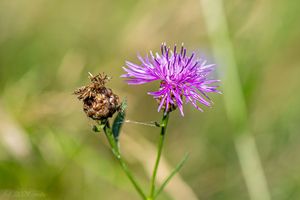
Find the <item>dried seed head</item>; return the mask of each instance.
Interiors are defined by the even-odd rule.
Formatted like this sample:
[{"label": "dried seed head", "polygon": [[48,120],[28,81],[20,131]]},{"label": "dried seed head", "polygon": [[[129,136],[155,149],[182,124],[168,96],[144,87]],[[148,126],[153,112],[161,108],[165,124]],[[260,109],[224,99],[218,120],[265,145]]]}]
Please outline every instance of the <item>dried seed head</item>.
[{"label": "dried seed head", "polygon": [[89,72],[89,77],[91,81],[89,85],[81,87],[74,91],[74,93],[78,99],[83,101],[83,109],[87,116],[95,120],[99,120],[106,119],[113,116],[114,113],[119,109],[120,105],[119,97],[113,93],[111,89],[105,87],[105,85],[111,78],[104,74],[99,74],[94,76]]}]

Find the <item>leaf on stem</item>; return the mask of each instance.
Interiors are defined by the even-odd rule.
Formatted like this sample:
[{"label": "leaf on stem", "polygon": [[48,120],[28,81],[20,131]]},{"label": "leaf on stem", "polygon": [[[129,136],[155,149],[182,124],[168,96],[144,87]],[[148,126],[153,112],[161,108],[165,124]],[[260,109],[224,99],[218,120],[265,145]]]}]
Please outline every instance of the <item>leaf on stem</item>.
[{"label": "leaf on stem", "polygon": [[104,129],[105,125],[106,124],[97,124],[99,125],[94,125],[92,128],[93,131],[97,133],[102,131]]},{"label": "leaf on stem", "polygon": [[127,106],[127,102],[125,99],[121,104],[120,109],[117,116],[116,117],[113,123],[112,129],[113,135],[115,140],[118,141],[120,133],[121,128],[123,123],[124,123],[125,119],[125,115],[126,115],[125,111]]},{"label": "leaf on stem", "polygon": [[155,199],[161,192],[162,192],[165,187],[174,176],[183,166],[187,160],[189,156],[189,155],[190,154],[186,153],[182,160],[178,163],[171,173],[166,179],[157,191],[154,196]]}]

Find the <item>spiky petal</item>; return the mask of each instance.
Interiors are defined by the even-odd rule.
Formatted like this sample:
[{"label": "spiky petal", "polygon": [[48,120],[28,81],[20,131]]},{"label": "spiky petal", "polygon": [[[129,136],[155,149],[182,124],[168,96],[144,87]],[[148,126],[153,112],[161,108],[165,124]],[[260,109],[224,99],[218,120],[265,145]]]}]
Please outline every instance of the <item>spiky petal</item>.
[{"label": "spiky petal", "polygon": [[183,110],[183,101],[185,97],[186,103],[190,102],[194,107],[201,111],[203,110],[198,105],[198,103],[207,106],[211,106],[212,103],[206,93],[220,93],[217,89],[218,85],[214,85],[220,80],[210,79],[209,76],[214,69],[214,64],[207,64],[206,60],[200,58],[196,58],[195,52],[192,52],[188,57],[186,48],[182,45],[180,50],[178,52],[175,44],[173,51],[164,42],[161,46],[161,54],[156,53],[154,56],[150,50],[150,56],[143,57],[139,56],[140,64],[135,64],[131,62],[127,61],[126,66],[122,68],[127,72],[120,77],[127,78],[127,83],[135,85],[147,83],[154,81],[160,81],[160,87],[158,91],[152,92],[147,92],[159,101],[158,111],[160,111],[163,107],[166,112],[178,107],[182,116],[184,115]]}]

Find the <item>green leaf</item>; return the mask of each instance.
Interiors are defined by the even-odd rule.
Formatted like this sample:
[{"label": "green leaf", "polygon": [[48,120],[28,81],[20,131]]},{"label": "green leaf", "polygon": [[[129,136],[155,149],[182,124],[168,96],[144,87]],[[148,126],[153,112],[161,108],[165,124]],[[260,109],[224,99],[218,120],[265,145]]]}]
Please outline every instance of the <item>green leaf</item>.
[{"label": "green leaf", "polygon": [[92,128],[93,131],[96,132],[100,132],[101,130],[99,126],[94,125]]},{"label": "green leaf", "polygon": [[124,100],[121,105],[120,108],[120,110],[113,123],[112,130],[114,137],[115,140],[118,141],[120,133],[121,128],[123,123],[124,123],[125,119],[125,114],[126,116],[125,111],[127,106],[127,102],[128,101]]},{"label": "green leaf", "polygon": [[177,172],[182,168],[184,164],[187,160],[189,156],[189,155],[190,154],[186,153],[182,160],[178,163],[171,173],[166,179],[155,194],[154,196],[155,198],[162,192],[165,187]]},{"label": "green leaf", "polygon": [[107,120],[103,121],[98,121],[98,124],[93,126],[92,129],[93,131],[97,133],[102,131],[103,129],[104,131],[104,128],[107,122]]}]

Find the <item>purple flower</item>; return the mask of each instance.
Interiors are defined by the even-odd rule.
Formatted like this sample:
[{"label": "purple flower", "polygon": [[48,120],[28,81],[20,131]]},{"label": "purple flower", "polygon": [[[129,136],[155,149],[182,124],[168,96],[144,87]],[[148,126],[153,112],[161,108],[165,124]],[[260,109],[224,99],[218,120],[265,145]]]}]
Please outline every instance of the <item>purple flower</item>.
[{"label": "purple flower", "polygon": [[163,108],[167,111],[171,111],[174,108],[178,107],[182,116],[184,115],[183,110],[183,98],[185,98],[186,103],[191,102],[194,107],[201,111],[203,110],[196,104],[199,103],[210,107],[212,103],[206,93],[220,93],[217,89],[218,86],[213,84],[220,81],[208,78],[210,74],[214,69],[214,64],[207,64],[205,59],[196,58],[194,51],[190,56],[187,56],[187,50],[182,46],[179,52],[177,50],[175,44],[173,52],[164,42],[161,46],[161,55],[157,53],[154,55],[150,50],[150,59],[148,55],[144,58],[137,56],[141,63],[140,65],[127,61],[126,63],[127,67],[122,67],[127,73],[121,76],[127,79],[128,84],[138,85],[154,81],[160,81],[160,87],[158,91],[152,92],[147,92],[159,101],[158,112]]}]

